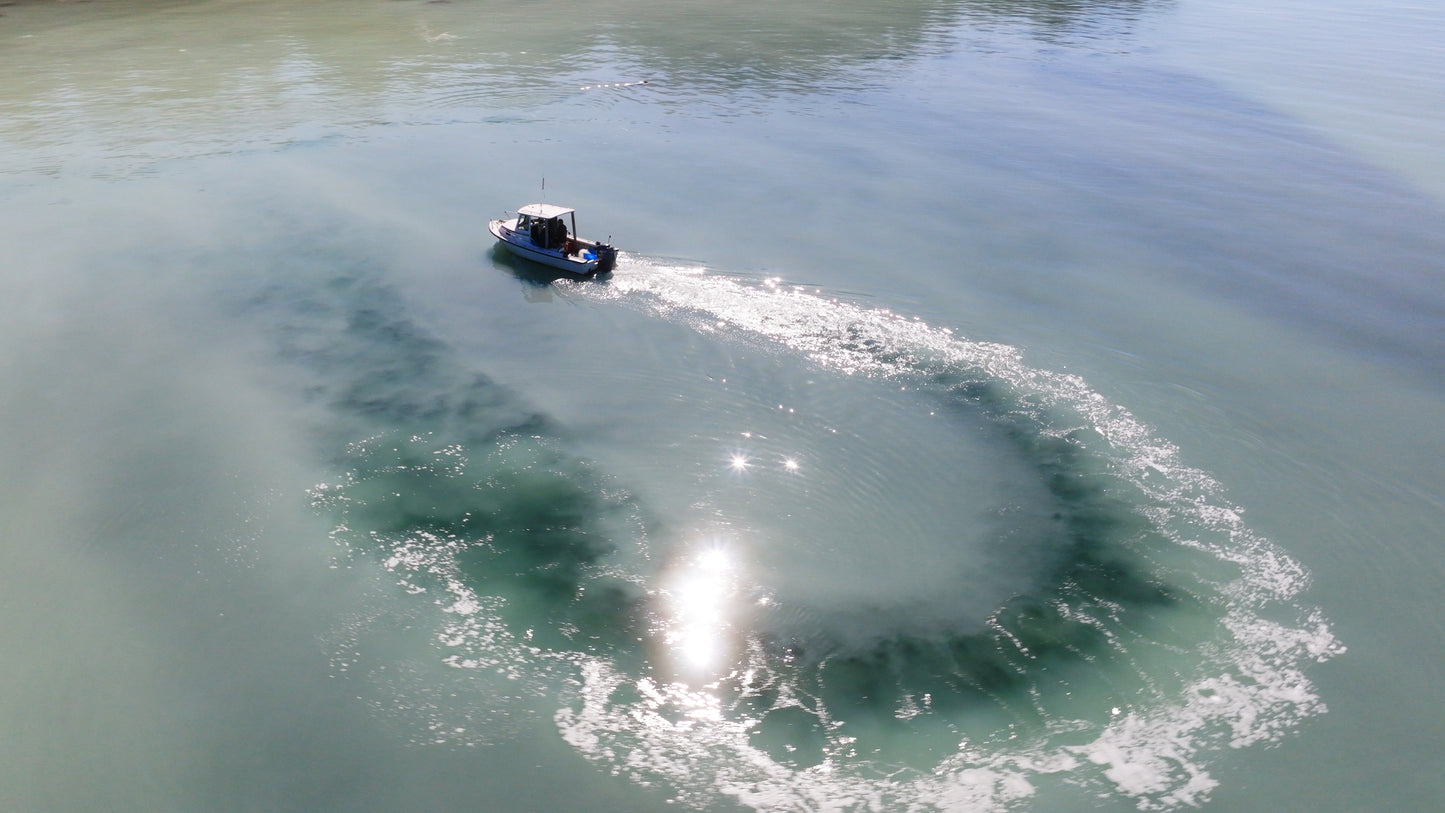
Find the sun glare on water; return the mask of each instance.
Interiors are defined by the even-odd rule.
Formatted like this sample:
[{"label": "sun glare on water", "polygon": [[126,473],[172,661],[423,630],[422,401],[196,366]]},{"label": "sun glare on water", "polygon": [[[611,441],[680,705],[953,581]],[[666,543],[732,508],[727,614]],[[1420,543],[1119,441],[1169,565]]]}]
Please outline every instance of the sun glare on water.
[{"label": "sun glare on water", "polygon": [[663,638],[682,668],[689,672],[710,671],[727,661],[731,608],[735,592],[736,564],[732,554],[724,547],[713,544],[688,557],[675,572],[665,592],[670,622]]}]

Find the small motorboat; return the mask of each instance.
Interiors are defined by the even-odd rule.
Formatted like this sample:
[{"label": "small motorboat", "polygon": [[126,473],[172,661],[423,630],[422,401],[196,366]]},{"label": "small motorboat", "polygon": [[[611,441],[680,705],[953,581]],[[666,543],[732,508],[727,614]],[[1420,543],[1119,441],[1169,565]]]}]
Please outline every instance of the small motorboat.
[{"label": "small motorboat", "polygon": [[610,272],[615,266],[617,253],[615,248],[607,243],[577,237],[574,209],[543,203],[535,203],[519,207],[516,218],[491,220],[488,229],[502,246],[519,256],[558,269],[582,276]]}]

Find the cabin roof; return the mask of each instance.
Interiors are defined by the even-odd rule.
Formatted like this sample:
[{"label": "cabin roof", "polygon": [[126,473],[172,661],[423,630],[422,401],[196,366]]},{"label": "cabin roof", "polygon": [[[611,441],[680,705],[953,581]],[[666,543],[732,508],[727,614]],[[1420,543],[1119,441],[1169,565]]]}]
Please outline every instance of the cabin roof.
[{"label": "cabin roof", "polygon": [[543,203],[534,203],[522,206],[517,210],[519,215],[524,215],[546,219],[551,219],[572,213],[574,209]]}]

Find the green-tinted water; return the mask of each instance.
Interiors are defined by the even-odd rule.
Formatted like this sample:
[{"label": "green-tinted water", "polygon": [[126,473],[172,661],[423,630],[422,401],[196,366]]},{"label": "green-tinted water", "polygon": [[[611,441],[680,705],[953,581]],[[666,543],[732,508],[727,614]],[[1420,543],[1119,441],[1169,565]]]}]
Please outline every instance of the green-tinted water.
[{"label": "green-tinted water", "polygon": [[[1440,116],[1417,100],[1438,90],[1442,15],[1409,8],[1244,9],[1227,3],[572,4],[392,3],[142,3],[113,1],[0,7],[0,245],[6,246],[0,316],[0,494],[4,494],[0,797],[15,810],[819,809],[851,810],[1432,808],[1445,796],[1431,764],[1440,733],[1437,590],[1442,346]],[[493,249],[483,221],[540,197],[578,207],[581,231],[623,247],[616,275],[566,281]]]}]

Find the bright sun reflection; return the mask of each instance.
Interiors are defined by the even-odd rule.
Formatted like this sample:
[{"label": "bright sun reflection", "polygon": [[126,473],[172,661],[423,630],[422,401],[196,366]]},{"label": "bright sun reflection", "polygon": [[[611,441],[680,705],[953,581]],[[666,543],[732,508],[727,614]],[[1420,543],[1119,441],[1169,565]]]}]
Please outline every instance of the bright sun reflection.
[{"label": "bright sun reflection", "polygon": [[786,470],[794,472],[799,469],[799,464],[797,460],[792,458],[787,458],[783,460],[783,465]]},{"label": "bright sun reflection", "polygon": [[729,551],[722,547],[710,546],[689,557],[674,574],[669,590],[671,622],[665,640],[689,668],[708,669],[719,665],[726,651],[729,606],[734,589],[735,564]]},{"label": "bright sun reflection", "polygon": [[737,471],[744,471],[749,465],[749,460],[745,455],[739,454],[734,454],[731,458],[730,464],[733,469]]}]

